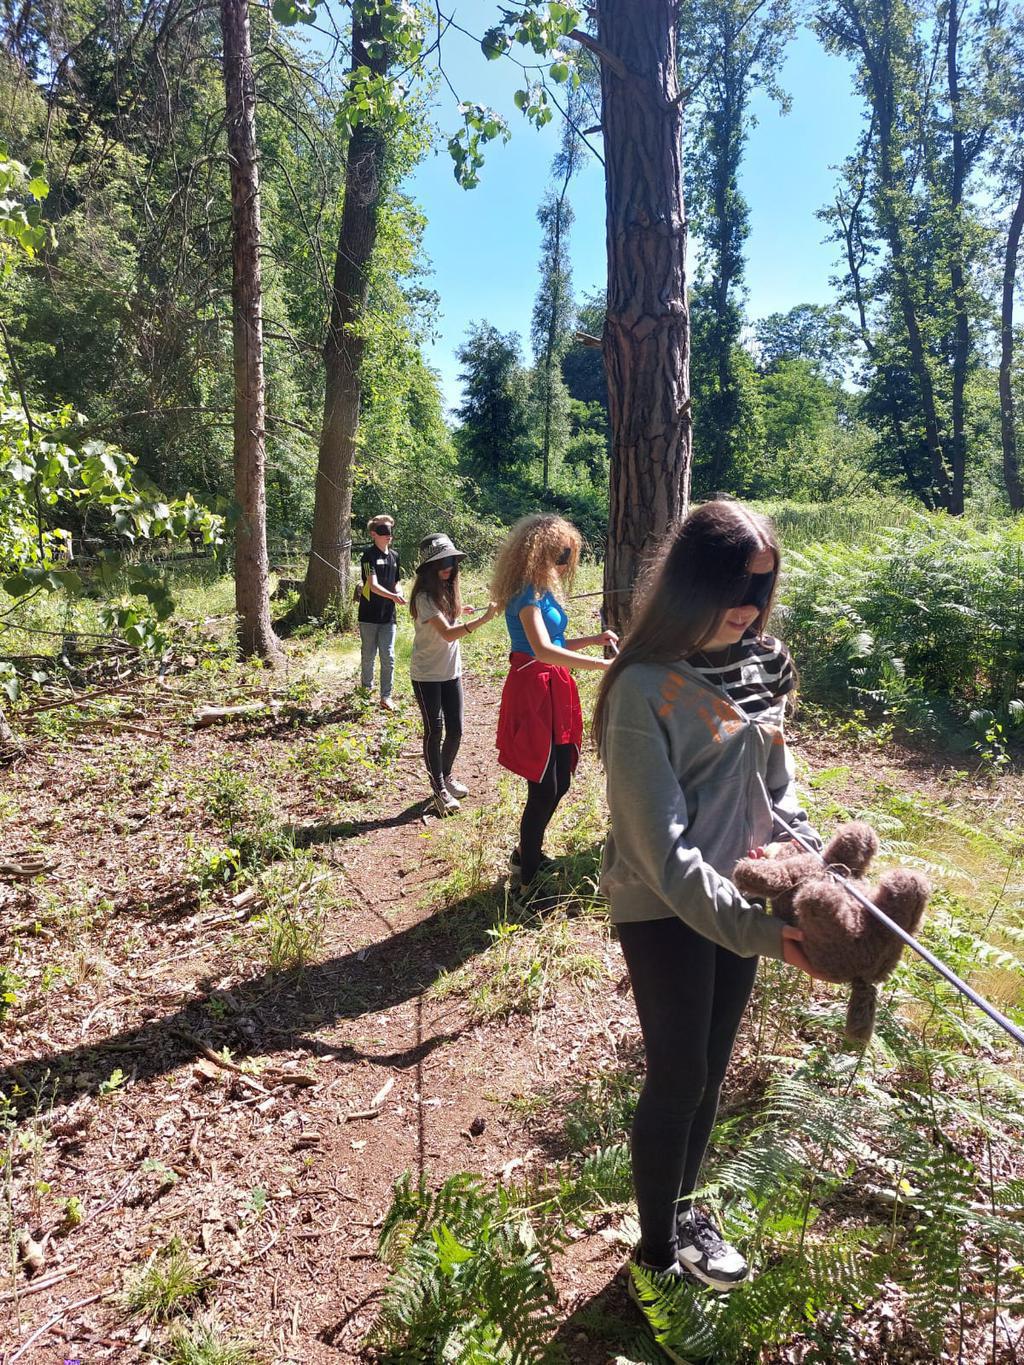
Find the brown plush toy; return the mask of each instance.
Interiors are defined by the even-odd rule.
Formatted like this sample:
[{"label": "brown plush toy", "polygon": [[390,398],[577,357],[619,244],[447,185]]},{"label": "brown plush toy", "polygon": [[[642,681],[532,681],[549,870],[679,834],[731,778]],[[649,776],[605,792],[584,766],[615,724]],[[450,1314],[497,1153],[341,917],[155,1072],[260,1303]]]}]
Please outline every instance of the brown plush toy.
[{"label": "brown plush toy", "polygon": [[[864,908],[840,883],[828,876],[818,857],[803,851],[795,842],[783,847],[774,858],[744,859],[737,864],[732,879],[745,895],[770,900],[774,914],[803,930],[802,948],[811,965],[831,978],[852,983],[846,1023],[846,1036],[853,1042],[866,1043],[872,1035],[877,1001],[876,984],[893,972],[902,951],[902,941]],[[884,873],[875,889],[864,887],[864,894],[907,933],[917,932],[931,887],[921,874],[900,868]],[[852,822],[841,827],[822,852],[827,864],[855,883],[862,878],[880,845],[874,829],[861,822]]]}]

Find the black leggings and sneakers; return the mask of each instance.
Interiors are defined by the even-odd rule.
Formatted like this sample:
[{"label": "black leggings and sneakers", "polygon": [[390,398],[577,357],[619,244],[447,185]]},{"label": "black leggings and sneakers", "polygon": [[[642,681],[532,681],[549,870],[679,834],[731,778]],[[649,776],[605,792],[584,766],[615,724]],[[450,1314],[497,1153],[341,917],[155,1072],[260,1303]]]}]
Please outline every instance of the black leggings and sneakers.
[{"label": "black leggings and sneakers", "polygon": [[573,744],[553,745],[550,759],[539,782],[528,781],[528,794],[520,824],[520,840],[517,852],[522,885],[527,886],[531,882],[542,862],[542,846],[545,833],[558,805],[569,789],[577,750]]},{"label": "black leggings and sneakers", "polygon": [[720,1091],[741,1020],[753,987],[759,958],[738,956],[673,918],[620,923],[617,927],[631,982],[646,1053],[647,1072],[632,1128],[632,1156],[641,1235],[640,1260],[654,1268],[674,1267],[677,1258],[699,1278],[720,1288],[743,1279],[748,1271],[740,1255],[721,1242],[713,1225],[700,1214],[690,1215],[690,1205],[717,1112]]},{"label": "black leggings and sneakers", "polygon": [[443,681],[412,681],[413,691],[420,708],[423,724],[423,751],[425,763],[435,795],[442,791],[451,774],[461,743],[463,728],[463,694],[461,677]]}]

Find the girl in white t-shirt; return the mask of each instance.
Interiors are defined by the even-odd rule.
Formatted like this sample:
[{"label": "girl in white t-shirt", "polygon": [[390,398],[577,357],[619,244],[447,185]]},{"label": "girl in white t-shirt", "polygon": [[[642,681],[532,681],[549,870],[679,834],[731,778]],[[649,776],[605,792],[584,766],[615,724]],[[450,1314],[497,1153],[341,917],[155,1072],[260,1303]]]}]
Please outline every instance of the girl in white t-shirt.
[{"label": "girl in white t-shirt", "polygon": [[420,560],[410,598],[410,610],[415,629],[410,668],[413,691],[421,711],[424,730],[423,747],[424,759],[433,792],[433,805],[441,817],[459,811],[459,798],[468,795],[468,789],[451,774],[461,741],[463,712],[460,639],[492,618],[499,609],[493,601],[472,625],[459,619],[471,609],[462,606],[459,578],[459,563],[465,556],[445,534],[432,534],[420,543]]}]

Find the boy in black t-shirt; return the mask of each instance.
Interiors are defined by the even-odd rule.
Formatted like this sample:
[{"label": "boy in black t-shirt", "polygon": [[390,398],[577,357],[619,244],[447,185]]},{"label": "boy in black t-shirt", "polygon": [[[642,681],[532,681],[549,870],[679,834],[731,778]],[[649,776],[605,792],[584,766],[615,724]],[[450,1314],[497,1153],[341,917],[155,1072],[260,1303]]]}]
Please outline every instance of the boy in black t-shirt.
[{"label": "boy in black t-shirt", "polygon": [[389,711],[395,709],[391,698],[394,670],[396,625],[395,604],[405,606],[405,600],[398,588],[400,577],[399,555],[391,549],[394,521],[388,514],[372,517],[366,525],[374,544],[361,555],[360,566],[362,583],[358,611],[358,619],[361,642],[361,686],[368,691],[372,690],[375,658],[379,653],[381,668],[381,707]]}]

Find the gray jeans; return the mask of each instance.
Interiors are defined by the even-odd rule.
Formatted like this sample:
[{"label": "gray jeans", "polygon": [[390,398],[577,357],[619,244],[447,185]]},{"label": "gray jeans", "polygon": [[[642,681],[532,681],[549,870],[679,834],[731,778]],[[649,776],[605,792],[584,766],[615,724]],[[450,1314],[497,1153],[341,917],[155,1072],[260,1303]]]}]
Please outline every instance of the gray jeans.
[{"label": "gray jeans", "polygon": [[361,686],[368,690],[372,689],[374,672],[375,656],[380,655],[381,696],[384,700],[391,696],[393,684],[395,652],[396,623],[380,624],[366,622],[358,622],[361,641]]}]

